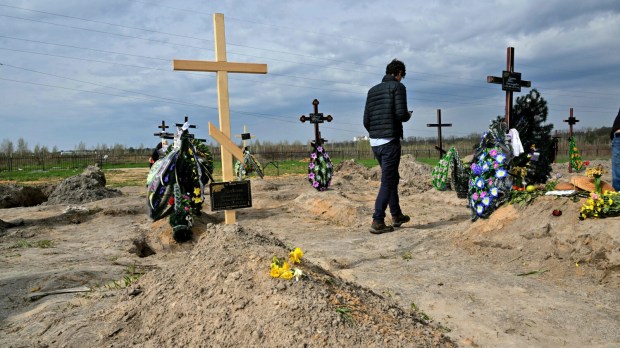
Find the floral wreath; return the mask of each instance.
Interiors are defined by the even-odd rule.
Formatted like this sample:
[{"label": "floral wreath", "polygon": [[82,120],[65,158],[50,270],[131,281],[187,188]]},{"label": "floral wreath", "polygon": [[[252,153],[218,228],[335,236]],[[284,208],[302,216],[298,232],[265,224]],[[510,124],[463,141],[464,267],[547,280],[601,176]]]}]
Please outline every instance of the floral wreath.
[{"label": "floral wreath", "polygon": [[581,171],[583,168],[585,164],[582,160],[580,153],[575,143],[575,139],[572,135],[569,140],[569,154],[570,166],[577,171]]},{"label": "floral wreath", "polygon": [[263,173],[263,169],[260,163],[256,159],[250,152],[247,148],[244,150],[243,165],[241,167],[241,162],[238,160],[235,161],[234,170],[234,174],[241,180],[243,177],[253,173],[255,173],[262,178],[264,174]]},{"label": "floral wreath", "polygon": [[505,132],[501,127],[505,127],[505,123],[498,121],[492,123],[489,131],[485,132],[476,151],[470,168],[471,172],[469,182],[468,198],[470,207],[472,211],[472,221],[480,217],[485,218],[491,215],[492,212],[504,202],[511,187],[512,178],[508,176],[508,171],[512,158],[512,154],[509,147],[505,144]]},{"label": "floral wreath", "polygon": [[329,156],[322,146],[317,146],[313,141],[312,143],[313,150],[310,156],[310,162],[308,166],[308,179],[314,188],[320,191],[326,190],[330,183],[333,175],[333,166]]},{"label": "floral wreath", "polygon": [[438,190],[445,190],[448,180],[448,176],[450,169],[454,170],[453,165],[454,167],[453,161],[455,153],[455,148],[451,147],[448,151],[442,158],[432,171],[432,183],[434,187]]}]

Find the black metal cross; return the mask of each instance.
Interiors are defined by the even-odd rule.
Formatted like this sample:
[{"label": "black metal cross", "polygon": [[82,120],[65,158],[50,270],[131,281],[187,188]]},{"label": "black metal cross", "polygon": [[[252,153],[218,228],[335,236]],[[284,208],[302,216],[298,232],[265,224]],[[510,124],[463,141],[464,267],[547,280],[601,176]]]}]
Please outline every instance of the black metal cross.
[{"label": "black metal cross", "polygon": [[162,129],[160,132],[156,133],[154,133],[154,136],[157,136],[163,139],[173,139],[175,135],[169,132],[165,132],[165,129],[170,128],[170,127],[166,125],[164,120],[162,120],[162,125],[157,127]]},{"label": "black metal cross", "polygon": [[318,113],[318,107],[319,101],[315,98],[312,103],[314,107],[314,112],[307,117],[303,114],[300,118],[300,120],[303,124],[306,120],[315,125],[314,126],[315,130],[315,142],[316,146],[320,146],[328,140],[322,139],[319,129],[319,123],[323,123],[325,121],[330,122],[334,119],[331,115],[323,116],[323,113]]},{"label": "black metal cross", "polygon": [[[186,123],[188,122],[188,117],[186,114],[184,117],[184,123],[175,123],[176,127],[181,127]],[[192,138],[196,137],[192,134],[188,132],[187,135],[188,137]],[[202,142],[206,142],[206,139],[200,139],[196,138],[194,139]],[[197,126],[195,125],[189,125],[189,128],[197,128]]]},{"label": "black metal cross", "polygon": [[[570,108],[570,115],[568,119],[562,121],[569,123],[569,141],[571,137],[572,139],[573,133],[573,125],[580,121],[574,117],[573,114],[573,108]],[[569,173],[572,173],[572,167],[570,163],[570,158],[569,160]]]},{"label": "black metal cross", "polygon": [[441,131],[442,127],[450,127],[453,125],[450,123],[442,124],[441,121],[441,109],[437,109],[437,123],[431,124],[427,124],[427,127],[437,127],[438,131],[438,146],[434,146],[439,152],[439,159],[440,159],[444,156],[446,152],[442,147],[442,133]]},{"label": "black metal cross", "polygon": [[511,119],[511,113],[513,101],[513,92],[520,92],[522,87],[531,87],[531,81],[521,80],[521,73],[517,72],[514,72],[514,47],[507,47],[507,65],[506,70],[503,71],[501,77],[491,76],[487,76],[487,83],[502,84],[502,90],[506,91],[505,117],[505,121],[508,128],[512,128],[510,123]]}]

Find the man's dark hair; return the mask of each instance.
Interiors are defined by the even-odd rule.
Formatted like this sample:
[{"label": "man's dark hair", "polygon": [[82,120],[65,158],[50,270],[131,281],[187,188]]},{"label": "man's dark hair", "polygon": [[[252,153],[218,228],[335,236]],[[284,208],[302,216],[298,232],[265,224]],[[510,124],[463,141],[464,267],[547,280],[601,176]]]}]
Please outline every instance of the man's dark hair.
[{"label": "man's dark hair", "polygon": [[387,65],[386,70],[386,74],[391,75],[397,76],[399,72],[402,73],[402,77],[405,77],[406,73],[406,71],[405,64],[397,59],[394,59]]}]

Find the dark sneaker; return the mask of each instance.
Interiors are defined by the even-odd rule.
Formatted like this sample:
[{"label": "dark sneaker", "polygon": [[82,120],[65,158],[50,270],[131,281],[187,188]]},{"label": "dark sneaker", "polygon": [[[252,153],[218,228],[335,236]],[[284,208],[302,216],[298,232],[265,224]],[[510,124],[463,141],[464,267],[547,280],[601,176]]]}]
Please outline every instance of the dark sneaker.
[{"label": "dark sneaker", "polygon": [[372,234],[380,234],[394,231],[394,230],[393,226],[389,225],[385,225],[385,223],[381,222],[376,222],[374,220],[371,226],[370,231]]},{"label": "dark sneaker", "polygon": [[392,222],[394,227],[399,227],[403,224],[410,221],[411,220],[409,216],[407,215],[401,214],[397,216],[392,216]]}]

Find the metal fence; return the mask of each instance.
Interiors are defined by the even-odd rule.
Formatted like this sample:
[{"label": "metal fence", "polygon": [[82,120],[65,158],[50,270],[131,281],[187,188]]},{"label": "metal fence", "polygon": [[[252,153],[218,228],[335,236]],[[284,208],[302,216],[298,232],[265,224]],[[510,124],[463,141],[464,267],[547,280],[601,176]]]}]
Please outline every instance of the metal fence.
[{"label": "metal fence", "polygon": [[[21,156],[13,155],[0,155],[0,171],[16,171],[20,170],[35,171],[42,171],[76,169],[81,169],[96,164],[103,168],[107,166],[129,165],[133,166],[143,164],[147,167],[150,154],[150,150],[142,150],[130,154],[100,153],[94,152],[79,154],[65,154],[25,155]],[[263,164],[294,160],[307,160],[310,155],[310,148],[304,151],[287,151],[284,147],[276,151],[261,151],[253,152],[254,156]],[[371,147],[346,147],[329,145],[327,149],[331,158],[344,160],[349,159],[373,159]],[[578,148],[584,160],[595,159],[609,159],[611,155],[611,149],[609,144],[584,144]],[[434,146],[428,146],[423,148],[419,146],[403,145],[402,150],[403,155],[409,154],[416,158],[439,158],[438,153]],[[567,160],[568,155],[568,142],[559,142],[557,161]],[[473,145],[456,148],[462,158],[474,153]],[[220,161],[220,147],[210,147],[214,161]],[[447,150],[450,145],[445,146]]]}]

